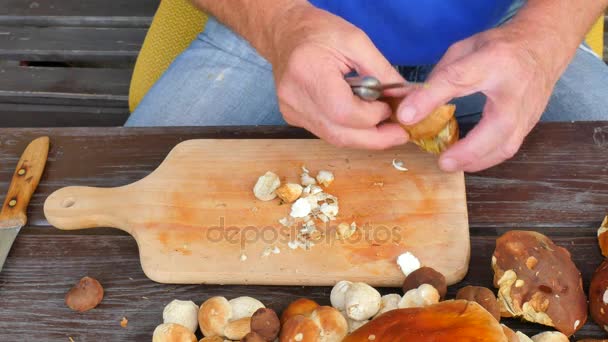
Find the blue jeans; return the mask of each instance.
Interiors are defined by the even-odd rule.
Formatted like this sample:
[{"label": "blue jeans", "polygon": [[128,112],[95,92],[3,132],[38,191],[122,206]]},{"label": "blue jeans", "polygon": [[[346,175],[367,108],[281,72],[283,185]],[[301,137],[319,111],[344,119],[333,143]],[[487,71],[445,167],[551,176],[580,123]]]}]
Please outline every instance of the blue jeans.
[{"label": "blue jeans", "polygon": [[[154,85],[128,120],[125,126],[213,126],[236,125],[286,125],[279,110],[271,65],[252,48],[249,43],[211,17],[205,30],[172,64],[158,82]],[[557,84],[548,106],[542,118],[543,121],[565,121],[608,120],[608,67],[588,49],[581,46],[572,62]],[[478,120],[484,103],[484,96],[478,94],[453,100],[457,105],[457,116],[461,122]],[[401,70],[405,77],[412,81],[423,80],[430,67]]]}]

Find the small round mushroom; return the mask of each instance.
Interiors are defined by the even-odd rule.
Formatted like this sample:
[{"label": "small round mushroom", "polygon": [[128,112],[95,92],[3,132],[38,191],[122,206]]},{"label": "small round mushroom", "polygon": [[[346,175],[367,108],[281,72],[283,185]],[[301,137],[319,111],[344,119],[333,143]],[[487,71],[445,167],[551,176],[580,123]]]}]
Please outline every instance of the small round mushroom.
[{"label": "small round mushroom", "polygon": [[197,342],[197,339],[193,332],[192,332],[187,328],[181,325],[173,323],[163,323],[155,328],[153,335],[152,342]]},{"label": "small round mushroom", "polygon": [[462,288],[458,291],[456,295],[456,299],[462,299],[476,302],[489,312],[500,322],[501,315],[500,312],[500,307],[496,297],[493,292],[489,289],[484,287],[474,286],[467,286]]},{"label": "small round mushroom", "polygon": [[251,297],[245,296],[241,296],[228,301],[232,309],[232,320],[236,320],[247,317],[251,317],[258,309],[266,307],[258,300]]},{"label": "small round mushroom", "polygon": [[195,333],[198,328],[198,314],[199,308],[194,302],[190,301],[183,301],[175,299],[166,306],[163,311],[163,323],[174,323],[179,324],[187,328],[194,333]]},{"label": "small round mushroom", "polygon": [[319,342],[341,342],[348,333],[348,325],[345,319],[337,309],[327,306],[319,306],[311,312],[292,316],[286,320],[282,327],[280,335],[280,341],[296,341]]},{"label": "small round mushroom", "polygon": [[268,171],[263,175],[259,177],[253,189],[254,194],[257,199],[264,201],[269,201],[274,199],[277,195],[275,191],[281,184],[279,177],[275,173]]},{"label": "small round mushroom", "polygon": [[300,315],[305,316],[309,316],[315,309],[319,307],[319,304],[309,299],[305,298],[301,298],[291,302],[288,306],[283,312],[280,319],[282,325],[288,320],[293,317]]},{"label": "small round mushroom", "polygon": [[421,284],[418,288],[410,290],[406,292],[398,304],[399,308],[410,308],[423,307],[438,303],[440,298],[439,293],[436,288],[428,284]]},{"label": "small round mushroom", "polygon": [[400,308],[399,307],[399,302],[401,301],[402,297],[398,294],[388,294],[381,297],[381,302],[380,309],[376,315],[375,314],[374,319],[386,312]]},{"label": "small round mushroom", "polygon": [[345,294],[344,301],[344,311],[346,312],[347,316],[354,320],[361,321],[370,319],[380,310],[381,295],[377,290],[367,284],[359,282],[356,282],[351,284]]},{"label": "small round mushroom", "polygon": [[560,332],[554,331],[547,331],[549,332],[545,332],[532,336],[531,339],[534,342],[569,342],[569,338],[565,335]]},{"label": "small round mushroom", "polygon": [[589,303],[591,316],[594,322],[608,332],[608,261],[604,260],[600,266],[596,270],[591,280],[589,291]]},{"label": "small round mushroom", "polygon": [[95,279],[87,276],[80,279],[78,283],[73,286],[67,293],[65,297],[65,304],[71,309],[78,312],[85,312],[94,308],[102,301],[104,294],[103,286]]},{"label": "small round mushroom", "polygon": [[338,282],[332,289],[330,293],[330,301],[332,306],[340,311],[345,311],[345,300],[346,292],[351,288],[352,282],[344,280]]},{"label": "small round mushroom", "polygon": [[279,319],[275,311],[271,309],[267,308],[260,308],[252,315],[251,320],[251,331],[257,334],[265,340],[268,341],[274,341],[278,336],[280,329],[281,324]]},{"label": "small round mushroom", "polygon": [[198,316],[199,324],[204,335],[207,336],[220,336],[225,337],[231,340],[239,340],[251,331],[251,317],[257,309],[264,307],[262,303],[255,299],[250,297],[241,297],[235,298],[229,301],[223,297],[213,297],[202,303]]},{"label": "small round mushroom", "polygon": [[428,267],[422,267],[410,273],[406,278],[403,284],[403,288],[404,294],[410,290],[418,288],[421,284],[428,284],[434,287],[438,292],[440,296],[440,300],[444,298],[447,292],[447,283],[445,278],[443,275],[432,268]]},{"label": "small round mushroom", "polygon": [[572,335],[583,326],[587,318],[587,300],[583,290],[581,273],[571,259],[570,253],[565,248],[558,246],[547,237],[537,232],[523,231],[510,231],[497,239],[496,246],[493,256],[492,265],[494,272],[494,284],[498,289],[498,298],[503,316],[521,317],[525,320],[554,327],[567,336]]}]

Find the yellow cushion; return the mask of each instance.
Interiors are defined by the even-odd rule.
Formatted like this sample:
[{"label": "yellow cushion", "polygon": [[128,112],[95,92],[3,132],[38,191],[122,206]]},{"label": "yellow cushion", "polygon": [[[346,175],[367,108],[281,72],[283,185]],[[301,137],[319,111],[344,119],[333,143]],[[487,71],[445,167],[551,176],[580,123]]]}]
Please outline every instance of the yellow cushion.
[{"label": "yellow cushion", "polygon": [[194,7],[189,0],[162,0],[147,34],[136,62],[131,81],[129,96],[129,107],[131,112],[135,109],[148,91],[180,53],[186,49],[189,45],[203,29],[207,18],[205,14]]},{"label": "yellow cushion", "polygon": [[604,41],[604,17],[602,16],[595,24],[590,32],[587,36],[586,41],[588,45],[601,57],[603,57]]}]

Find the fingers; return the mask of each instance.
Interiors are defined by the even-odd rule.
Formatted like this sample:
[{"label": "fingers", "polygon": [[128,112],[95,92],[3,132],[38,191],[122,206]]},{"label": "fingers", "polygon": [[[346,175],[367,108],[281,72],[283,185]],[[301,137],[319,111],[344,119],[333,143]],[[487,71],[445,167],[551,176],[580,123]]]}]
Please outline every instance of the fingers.
[{"label": "fingers", "polygon": [[376,77],[383,83],[394,83],[405,82],[404,78],[401,75],[388,61],[376,47],[370,39],[363,33],[355,40],[353,40],[349,48],[351,51],[351,59],[359,75],[372,76]]},{"label": "fingers", "polygon": [[512,157],[518,150],[526,133],[519,131],[516,116],[516,106],[510,105],[506,105],[502,108],[498,108],[491,100],[488,100],[482,119],[468,134],[465,138],[458,142],[447,151],[441,155],[439,162],[441,169],[448,172],[452,172],[461,170],[469,172],[476,172],[496,165]]},{"label": "fingers", "polygon": [[484,80],[489,72],[488,67],[493,64],[485,62],[485,55],[475,54],[470,55],[459,59],[451,63],[443,63],[440,67],[436,68],[430,76],[425,86],[415,90],[409,95],[405,99],[398,108],[398,118],[402,123],[410,125],[415,123],[421,120],[435,109],[456,97],[469,95],[482,90]]}]

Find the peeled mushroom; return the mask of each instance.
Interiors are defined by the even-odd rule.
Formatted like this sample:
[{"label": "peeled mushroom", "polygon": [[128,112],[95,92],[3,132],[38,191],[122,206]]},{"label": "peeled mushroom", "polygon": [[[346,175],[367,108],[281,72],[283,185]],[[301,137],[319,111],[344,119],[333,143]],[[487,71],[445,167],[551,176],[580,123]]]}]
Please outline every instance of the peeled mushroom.
[{"label": "peeled mushroom", "polygon": [[173,323],[165,323],[156,327],[153,333],[152,342],[197,342],[197,339],[193,332],[192,332],[187,328],[181,325]]},{"label": "peeled mushroom", "polygon": [[275,191],[280,185],[280,181],[279,177],[275,173],[268,171],[263,175],[259,177],[253,189],[255,197],[263,201],[269,201],[274,199],[277,195]]},{"label": "peeled mushroom", "polygon": [[418,288],[410,290],[404,294],[398,305],[399,308],[405,308],[422,307],[427,306],[438,303],[440,298],[439,292],[432,286],[428,284],[421,284]]},{"label": "peeled mushroom", "polygon": [[199,308],[194,302],[190,301],[173,300],[164,308],[163,313],[163,323],[174,323],[179,324],[187,328],[194,333],[195,333],[198,328],[198,314]]},{"label": "peeled mushroom", "polygon": [[403,289],[404,293],[416,288],[423,284],[428,284],[434,287],[438,292],[440,296],[440,300],[444,298],[447,292],[447,283],[445,278],[443,275],[432,268],[428,267],[422,267],[415,270],[408,275],[407,276],[403,284]]},{"label": "peeled mushroom", "polygon": [[344,311],[348,317],[354,320],[359,321],[369,320],[380,310],[381,296],[377,290],[367,284],[359,282],[353,283],[346,281],[340,281],[333,288],[330,295],[330,299],[332,306],[340,311]]}]

